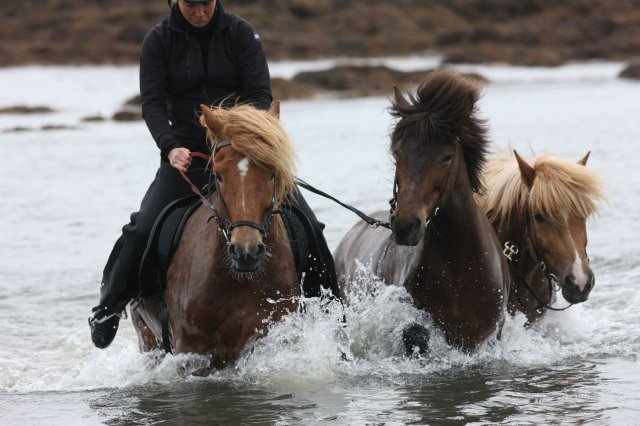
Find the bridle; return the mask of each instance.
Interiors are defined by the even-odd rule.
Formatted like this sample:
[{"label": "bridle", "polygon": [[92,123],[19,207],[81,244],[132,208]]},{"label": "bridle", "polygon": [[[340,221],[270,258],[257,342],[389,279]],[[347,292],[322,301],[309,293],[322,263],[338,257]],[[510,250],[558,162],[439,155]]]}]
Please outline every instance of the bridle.
[{"label": "bridle", "polygon": [[[427,218],[424,226],[428,228],[432,221],[438,214],[440,210],[443,203],[442,201],[444,197],[445,193],[448,193],[448,188],[451,176],[457,169],[453,164],[450,168],[443,186],[443,189],[439,196],[439,197],[431,214]],[[397,169],[394,178],[393,189],[393,193],[392,197],[389,201],[391,215],[395,212],[397,205],[397,195],[398,191],[397,174]],[[457,156],[459,141],[456,137],[455,148],[453,158],[457,160]]]},{"label": "bridle", "polygon": [[[235,228],[242,227],[250,227],[258,230],[264,239],[266,237],[270,228],[273,216],[277,211],[275,210],[276,198],[276,188],[274,187],[270,205],[264,220],[261,224],[252,221],[244,220],[240,220],[233,222],[230,217],[227,206],[222,193],[219,187],[217,178],[213,173],[210,175],[209,188],[209,198],[206,198],[191,182],[188,178],[185,173],[181,172],[184,179],[190,184],[192,191],[199,195],[204,205],[211,210],[213,214],[208,220],[209,221],[213,219],[216,223],[218,229],[228,245],[230,242],[230,234]],[[220,149],[233,145],[229,139],[217,142],[213,147],[213,159]],[[220,210],[216,205],[213,199],[214,192],[216,193],[219,202]],[[211,158],[198,153],[191,153],[192,156]]]},{"label": "bridle", "polygon": [[514,286],[514,293],[521,306],[526,310],[531,310],[536,311],[542,308],[548,309],[554,311],[563,311],[573,306],[573,302],[563,308],[557,308],[550,306],[554,293],[560,291],[559,281],[556,275],[547,270],[545,259],[537,243],[532,218],[529,210],[527,209],[526,220],[526,235],[527,239],[530,244],[534,254],[536,267],[543,271],[548,284],[548,299],[545,303],[529,285],[526,279],[518,269],[516,268],[513,257],[518,254],[519,250],[515,243],[508,241],[504,244],[503,254],[508,261],[511,273],[518,279],[513,282],[522,284],[538,303],[533,309],[526,306],[520,296],[520,293],[517,286]]}]

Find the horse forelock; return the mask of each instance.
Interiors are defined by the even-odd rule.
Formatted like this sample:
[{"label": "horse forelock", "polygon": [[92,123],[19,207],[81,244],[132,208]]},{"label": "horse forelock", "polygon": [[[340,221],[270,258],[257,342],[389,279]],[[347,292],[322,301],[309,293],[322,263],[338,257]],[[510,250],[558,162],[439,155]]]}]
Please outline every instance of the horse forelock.
[{"label": "horse forelock", "polygon": [[503,224],[512,219],[518,220],[524,217],[527,210],[541,213],[548,220],[559,222],[567,215],[585,218],[597,213],[597,201],[606,199],[603,193],[598,173],[582,165],[559,159],[548,154],[537,156],[530,163],[536,173],[531,191],[522,180],[519,168],[514,155],[510,154],[492,158],[487,164],[484,176],[484,183],[487,190],[479,202],[484,211],[491,212],[491,219],[493,223]]},{"label": "horse forelock", "polygon": [[278,206],[284,201],[290,200],[294,187],[295,167],[296,159],[294,146],[288,134],[278,119],[265,111],[258,110],[248,105],[238,105],[227,110],[221,109],[216,110],[224,124],[223,135],[209,135],[210,141],[214,147],[218,140],[228,139],[235,150],[249,158],[254,163],[263,168],[276,171],[276,202]]},{"label": "horse forelock", "polygon": [[393,100],[390,110],[392,116],[398,119],[392,134],[392,141],[401,139],[408,132],[412,132],[424,143],[443,143],[453,138],[458,138],[464,157],[471,189],[476,192],[482,190],[481,172],[484,166],[488,148],[486,121],[477,117],[477,102],[480,96],[480,90],[474,82],[459,74],[446,70],[438,70],[429,74],[419,86],[415,94],[410,93],[408,105]]},{"label": "horse forelock", "polygon": [[530,197],[529,205],[532,210],[541,212],[544,216],[559,222],[564,214],[581,217],[585,219],[598,212],[597,201],[604,201],[605,197],[603,193],[599,173],[582,165],[545,154],[535,157],[532,162],[532,167],[537,171]]}]

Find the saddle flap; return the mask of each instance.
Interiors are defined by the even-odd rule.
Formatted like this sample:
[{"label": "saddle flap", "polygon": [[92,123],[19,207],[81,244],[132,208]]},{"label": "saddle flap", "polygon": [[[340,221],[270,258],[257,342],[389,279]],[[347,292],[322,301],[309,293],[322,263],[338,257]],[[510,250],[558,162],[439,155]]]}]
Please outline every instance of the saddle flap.
[{"label": "saddle flap", "polygon": [[157,218],[152,229],[146,248],[141,261],[139,273],[140,283],[140,296],[160,295],[164,290],[167,277],[167,272],[171,258],[176,249],[187,220],[196,209],[203,205],[198,197],[194,194],[179,199],[168,205]]}]

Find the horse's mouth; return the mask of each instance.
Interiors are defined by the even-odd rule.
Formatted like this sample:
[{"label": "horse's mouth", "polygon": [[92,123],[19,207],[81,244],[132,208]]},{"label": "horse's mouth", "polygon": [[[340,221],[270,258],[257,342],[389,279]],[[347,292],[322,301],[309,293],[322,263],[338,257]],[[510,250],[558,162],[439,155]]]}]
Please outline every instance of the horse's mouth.
[{"label": "horse's mouth", "polygon": [[562,294],[565,300],[570,303],[574,304],[581,303],[587,301],[590,293],[589,291],[575,292],[577,291],[565,291],[565,287],[562,288]]},{"label": "horse's mouth", "polygon": [[258,270],[260,266],[260,262],[258,262],[254,264],[241,264],[234,262],[233,263],[233,267],[236,272],[245,273],[250,273],[258,271]]}]

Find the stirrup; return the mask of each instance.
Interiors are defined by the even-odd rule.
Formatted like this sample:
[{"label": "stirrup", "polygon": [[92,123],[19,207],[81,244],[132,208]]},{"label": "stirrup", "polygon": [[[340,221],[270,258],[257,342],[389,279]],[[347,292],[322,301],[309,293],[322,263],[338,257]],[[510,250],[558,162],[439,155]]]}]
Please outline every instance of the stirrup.
[{"label": "stirrup", "polygon": [[[95,316],[89,319],[90,324],[102,324],[107,321],[116,316],[120,319],[124,319],[126,320],[128,318],[126,308],[123,311],[119,312],[115,312],[111,314],[107,315],[100,319],[95,318]],[[102,308],[102,312],[108,308],[104,307],[106,308]]]}]

